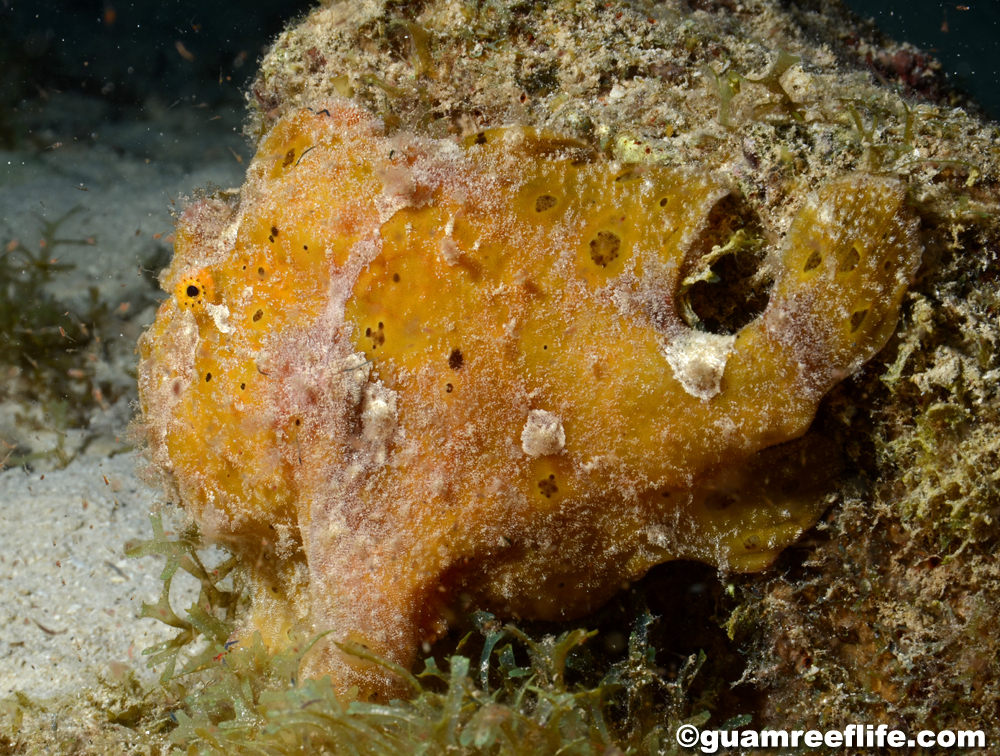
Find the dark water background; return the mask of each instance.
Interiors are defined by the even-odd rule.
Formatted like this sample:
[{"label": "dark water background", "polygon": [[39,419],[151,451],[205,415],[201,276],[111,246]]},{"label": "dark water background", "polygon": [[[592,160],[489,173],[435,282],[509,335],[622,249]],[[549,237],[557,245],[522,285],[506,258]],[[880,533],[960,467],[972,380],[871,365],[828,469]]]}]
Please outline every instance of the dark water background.
[{"label": "dark water background", "polygon": [[942,2],[938,0],[844,0],[845,4],[861,17],[874,19],[880,29],[897,40],[909,42],[932,53],[942,62],[952,83],[977,99],[993,120],[1000,120],[1000,0],[966,0],[962,2]]},{"label": "dark water background", "polygon": [[[44,142],[45,127],[63,141],[67,134],[81,142],[112,125],[157,121],[170,108],[200,108],[210,116],[223,114],[222,123],[205,121],[205,127],[185,136],[218,138],[223,129],[232,134],[233,121],[241,122],[244,105],[243,93],[267,45],[291,19],[312,7],[310,0],[37,0],[0,0],[0,148],[22,147],[25,139]],[[155,144],[131,142],[124,145],[131,154],[149,152],[149,157],[162,158]],[[73,95],[74,108],[60,104],[66,94]]]},{"label": "dark water background", "polygon": [[216,82],[215,97],[239,99],[239,88],[253,72],[265,45],[277,35],[288,21],[312,7],[310,0],[71,0],[0,0],[0,52],[5,64],[2,77],[7,99],[15,88],[26,97],[39,94],[39,88],[76,89],[102,96],[115,106],[140,105],[149,94],[157,91],[183,97],[195,86]]}]

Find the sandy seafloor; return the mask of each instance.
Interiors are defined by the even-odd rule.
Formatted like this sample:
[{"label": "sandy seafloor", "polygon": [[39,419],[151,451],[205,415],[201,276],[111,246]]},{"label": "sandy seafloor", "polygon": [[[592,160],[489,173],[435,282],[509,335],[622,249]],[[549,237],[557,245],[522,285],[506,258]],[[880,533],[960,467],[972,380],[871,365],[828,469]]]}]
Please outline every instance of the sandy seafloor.
[{"label": "sandy seafloor", "polygon": [[[139,267],[169,260],[172,209],[197,188],[240,186],[249,149],[239,132],[243,113],[239,106],[209,112],[191,100],[120,124],[102,122],[96,103],[81,96],[55,96],[20,114],[35,143],[24,151],[0,151],[0,252],[16,240],[29,249],[38,249],[44,223],[64,218],[56,237],[89,243],[58,246],[52,255],[76,267],[55,275],[48,289],[66,303],[83,303],[95,285],[114,314],[105,332],[106,349],[95,370],[105,383],[119,387],[118,401],[95,407],[85,428],[59,430],[42,407],[16,402],[0,403],[0,441],[29,449],[36,457],[30,465],[0,471],[0,700],[19,690],[37,700],[76,691],[95,682],[97,674],[119,674],[128,666],[150,681],[157,673],[146,669],[141,650],[172,635],[173,630],[151,619],[137,620],[142,601],[155,602],[161,588],[162,558],[127,559],[123,550],[127,540],[150,537],[149,511],[158,493],[138,478],[136,461],[124,442],[124,431],[134,411],[134,344],[143,327],[152,321],[160,293]],[[172,602],[179,611],[196,597],[196,582],[185,575],[174,580]],[[44,453],[60,445],[72,461],[63,469]],[[61,146],[38,150],[42,142]]]},{"label": "sandy seafloor", "polygon": [[123,538],[143,536],[149,532],[148,511],[155,493],[135,477],[133,461],[123,454],[113,458],[90,454],[71,463],[66,469],[41,473],[9,472],[0,476],[0,499],[2,503],[0,552],[0,698],[18,691],[41,698],[68,692],[94,681],[94,672],[116,672],[124,666],[142,666],[141,650],[167,637],[166,627],[147,620],[138,622],[135,618],[142,601],[155,601],[161,585],[157,579],[161,566],[152,558],[128,560],[123,553]]}]

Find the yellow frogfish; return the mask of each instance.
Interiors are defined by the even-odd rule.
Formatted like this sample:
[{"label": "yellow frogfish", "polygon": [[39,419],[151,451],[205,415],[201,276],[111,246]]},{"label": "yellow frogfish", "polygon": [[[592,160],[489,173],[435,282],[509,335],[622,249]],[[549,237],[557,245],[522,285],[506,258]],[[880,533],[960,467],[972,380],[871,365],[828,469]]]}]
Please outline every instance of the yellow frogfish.
[{"label": "yellow frogfish", "polygon": [[268,647],[279,650],[293,634],[329,632],[305,659],[305,673],[380,696],[394,688],[384,669],[342,652],[334,641],[352,641],[405,667],[446,629],[458,596],[500,615],[555,620],[583,616],[660,562],[692,558],[732,572],[762,570],[820,516],[827,502],[807,485],[816,469],[831,464],[821,445],[780,453],[807,431],[824,394],[877,353],[895,329],[905,289],[920,263],[921,244],[899,179],[856,172],[827,182],[805,201],[769,258],[774,281],[765,310],[733,335],[692,329],[679,313],[679,290],[713,209],[734,190],[727,176],[699,168],[621,165],[558,135],[520,127],[497,128],[460,140],[391,133],[368,111],[344,101],[288,114],[262,140],[241,192],[193,202],[177,223],[174,261],[160,278],[169,295],[141,340],[140,393],[148,458],[171,498],[182,504],[207,537],[239,555],[252,600],[238,637],[260,633]]}]

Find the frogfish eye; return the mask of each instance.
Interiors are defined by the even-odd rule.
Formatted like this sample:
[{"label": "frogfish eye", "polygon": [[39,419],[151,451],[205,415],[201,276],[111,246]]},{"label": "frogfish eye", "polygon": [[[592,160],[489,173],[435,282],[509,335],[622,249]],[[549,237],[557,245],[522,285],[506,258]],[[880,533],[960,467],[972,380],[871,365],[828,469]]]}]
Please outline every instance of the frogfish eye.
[{"label": "frogfish eye", "polygon": [[174,293],[177,304],[184,308],[190,309],[196,312],[203,312],[207,304],[216,304],[214,281],[209,269],[191,269],[182,276],[174,288]]}]

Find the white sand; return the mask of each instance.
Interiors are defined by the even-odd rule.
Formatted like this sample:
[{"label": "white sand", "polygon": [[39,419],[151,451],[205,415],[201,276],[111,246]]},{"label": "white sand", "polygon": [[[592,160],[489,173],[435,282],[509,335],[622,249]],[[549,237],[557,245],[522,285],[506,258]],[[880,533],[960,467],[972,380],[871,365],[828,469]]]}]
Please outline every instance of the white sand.
[{"label": "white sand", "polygon": [[[136,477],[129,454],[108,458],[89,456],[73,461],[66,469],[30,474],[15,469],[0,476],[0,699],[18,690],[36,697],[48,697],[93,682],[93,674],[114,662],[144,669],[143,649],[172,635],[173,631],[155,620],[136,620],[143,601],[155,602],[162,587],[158,578],[165,560],[151,557],[140,560],[125,558],[123,544],[127,539],[151,537],[148,513],[155,493]],[[192,579],[172,590],[176,608],[188,605],[194,597]],[[154,673],[144,671],[141,676],[150,679]]]}]

